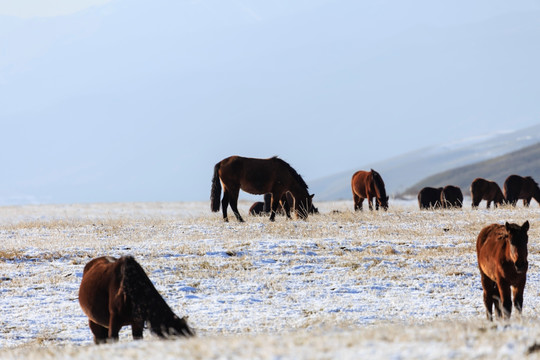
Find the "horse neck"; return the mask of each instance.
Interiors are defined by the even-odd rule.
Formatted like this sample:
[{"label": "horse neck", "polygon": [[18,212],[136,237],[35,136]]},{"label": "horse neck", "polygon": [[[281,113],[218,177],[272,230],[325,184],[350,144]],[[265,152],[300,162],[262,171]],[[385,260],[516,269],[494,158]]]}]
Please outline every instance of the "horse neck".
[{"label": "horse neck", "polygon": [[293,182],[294,185],[289,188],[289,190],[295,199],[295,202],[302,201],[308,197],[309,195],[307,189],[305,189],[296,182]]},{"label": "horse neck", "polygon": [[156,326],[159,327],[169,321],[174,317],[174,313],[159,294],[157,294],[158,296],[148,301],[148,309],[146,321],[150,322],[151,327],[155,328]]},{"label": "horse neck", "polygon": [[386,194],[384,184],[380,178],[375,175],[374,174],[372,179],[374,187],[376,193],[376,197],[379,199],[382,199],[386,197]]},{"label": "horse neck", "polygon": [[140,265],[132,257],[127,257],[124,261],[123,269],[122,287],[124,291],[129,298],[135,315],[143,320],[156,321],[156,315],[168,312],[172,312],[152,283]]}]

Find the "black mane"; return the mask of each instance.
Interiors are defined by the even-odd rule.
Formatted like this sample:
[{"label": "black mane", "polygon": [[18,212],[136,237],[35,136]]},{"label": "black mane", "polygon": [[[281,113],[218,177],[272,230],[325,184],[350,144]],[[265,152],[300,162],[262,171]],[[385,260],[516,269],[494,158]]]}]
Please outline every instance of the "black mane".
[{"label": "black mane", "polygon": [[291,166],[288,163],[277,156],[273,156],[271,159],[275,161],[277,161],[286,167],[289,171],[293,177],[300,185],[306,189],[306,191],[308,190],[308,186],[304,180],[298,172]]}]

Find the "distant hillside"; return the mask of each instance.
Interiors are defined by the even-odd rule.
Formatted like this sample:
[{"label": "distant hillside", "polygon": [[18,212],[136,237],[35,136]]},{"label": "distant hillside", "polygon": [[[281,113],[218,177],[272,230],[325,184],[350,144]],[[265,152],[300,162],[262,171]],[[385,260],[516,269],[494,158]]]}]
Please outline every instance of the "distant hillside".
[{"label": "distant hillside", "polygon": [[404,193],[415,184],[430,176],[452,169],[477,163],[513,152],[531,146],[540,142],[540,124],[528,128],[510,132],[488,134],[481,136],[468,137],[451,143],[443,143],[398,156],[387,160],[369,164],[360,164],[355,168],[322,178],[309,181],[311,191],[315,193],[315,199],[320,201],[325,200],[351,199],[350,180],[352,175],[356,170],[373,168],[381,174],[385,182],[387,192],[392,195]]},{"label": "distant hillside", "polygon": [[475,178],[480,177],[496,181],[502,189],[504,181],[509,175],[514,174],[525,176],[532,176],[536,181],[540,180],[540,143],[536,144],[495,158],[456,168],[442,172],[428,177],[412,186],[400,195],[416,195],[424,186],[438,187],[450,184],[455,185],[460,187],[465,195],[470,195],[469,188],[471,183]]}]

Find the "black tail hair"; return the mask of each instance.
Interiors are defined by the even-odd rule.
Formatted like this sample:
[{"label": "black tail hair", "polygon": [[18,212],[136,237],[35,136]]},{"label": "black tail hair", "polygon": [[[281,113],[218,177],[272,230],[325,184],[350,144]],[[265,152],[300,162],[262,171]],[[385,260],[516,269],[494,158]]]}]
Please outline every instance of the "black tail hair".
[{"label": "black tail hair", "polygon": [[211,195],[210,199],[211,201],[211,208],[212,212],[218,212],[220,209],[221,186],[221,184],[218,173],[220,168],[220,163],[217,163],[214,168],[214,172],[212,180]]}]

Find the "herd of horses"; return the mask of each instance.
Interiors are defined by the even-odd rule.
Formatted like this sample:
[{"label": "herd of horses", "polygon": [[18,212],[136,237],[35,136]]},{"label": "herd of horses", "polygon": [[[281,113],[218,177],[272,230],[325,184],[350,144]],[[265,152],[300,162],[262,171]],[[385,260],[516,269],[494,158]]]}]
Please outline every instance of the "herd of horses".
[{"label": "herd of horses", "polygon": [[[538,185],[531,176],[525,177],[517,175],[509,175],[505,181],[502,190],[496,182],[480,178],[475,178],[471,184],[470,189],[472,200],[472,208],[477,208],[482,200],[487,201],[487,208],[490,208],[491,202],[496,207],[506,204],[516,206],[518,200],[522,198],[524,206],[528,206],[533,198],[540,203],[540,189]],[[418,195],[418,201],[420,209],[435,208],[463,207],[463,195],[460,188],[449,184],[448,186],[436,188],[428,187],[421,189]]]},{"label": "herd of horses", "polygon": [[[79,303],[88,320],[96,344],[118,340],[119,330],[124,326],[131,326],[133,339],[142,339],[145,323],[156,336],[165,338],[171,336],[194,336],[195,332],[188,324],[186,318],[178,318],[155,288],[140,264],[131,255],[118,258],[103,256],[92,260],[85,266],[79,292]],[[311,214],[319,212],[312,204],[313,194],[309,194],[308,187],[304,180],[288,163],[277,157],[258,159],[233,156],[221,161],[215,165],[211,191],[211,210],[217,213],[222,205],[223,217],[227,222],[227,208],[229,204],[238,221],[244,222],[237,208],[239,190],[264,195],[264,202],[253,204],[249,214],[269,213],[271,222],[280,211],[290,218],[290,210],[294,209],[298,217],[305,219]],[[509,319],[513,307],[521,314],[528,267],[527,250],[529,221],[520,225],[507,223],[503,225],[493,224],[483,227],[477,238],[476,247],[487,319],[493,320],[493,307],[497,318]],[[512,175],[504,182],[504,194],[495,182],[478,178],[473,181],[471,188],[473,207],[477,207],[481,200],[488,200],[488,209],[492,201],[497,206],[506,202],[515,205],[518,199],[522,199],[527,206],[533,197],[540,202],[540,190],[532,178]],[[382,178],[375,170],[354,172],[351,182],[355,210],[362,210],[363,200],[368,199],[369,208],[388,209],[388,198]],[[460,189],[454,186],[447,186],[440,188],[423,188],[418,195],[420,208],[428,208],[462,206],[463,196]],[[220,202],[222,187],[223,197]]]}]

